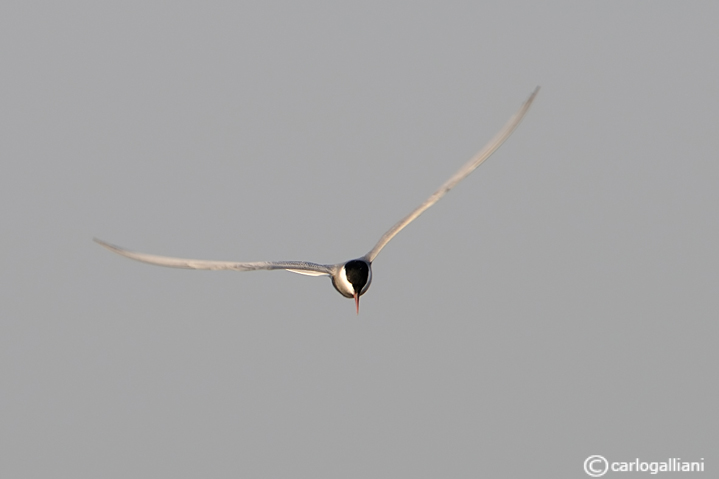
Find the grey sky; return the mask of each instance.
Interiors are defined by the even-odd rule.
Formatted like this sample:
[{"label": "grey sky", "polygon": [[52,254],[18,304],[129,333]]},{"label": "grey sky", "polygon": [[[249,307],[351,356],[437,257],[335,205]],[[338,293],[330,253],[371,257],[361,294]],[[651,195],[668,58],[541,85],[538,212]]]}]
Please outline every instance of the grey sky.
[{"label": "grey sky", "polygon": [[[0,5],[0,151],[4,166],[0,181],[0,451],[0,476],[9,478],[186,477],[549,477],[583,478],[582,462],[594,453],[613,461],[704,458],[708,470],[719,468],[718,370],[719,253],[718,6],[717,2],[362,2],[349,6],[331,2],[116,2],[42,2]],[[236,273],[175,270],[144,265],[110,254],[90,241],[94,236],[147,253],[237,261],[294,260],[334,263],[365,254],[392,224],[420,203],[498,131],[538,84],[543,88],[523,123],[493,157],[392,241],[374,263],[374,279],[356,318],[353,303],[336,293],[328,280],[277,272]]]}]

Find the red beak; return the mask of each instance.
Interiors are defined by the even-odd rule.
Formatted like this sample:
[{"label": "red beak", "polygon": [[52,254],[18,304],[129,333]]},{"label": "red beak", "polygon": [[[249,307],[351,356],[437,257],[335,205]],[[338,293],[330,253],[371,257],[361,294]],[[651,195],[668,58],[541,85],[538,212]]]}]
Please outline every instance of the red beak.
[{"label": "red beak", "polygon": [[354,297],[356,305],[356,310],[358,316],[359,313],[359,295],[356,291],[354,294]]}]

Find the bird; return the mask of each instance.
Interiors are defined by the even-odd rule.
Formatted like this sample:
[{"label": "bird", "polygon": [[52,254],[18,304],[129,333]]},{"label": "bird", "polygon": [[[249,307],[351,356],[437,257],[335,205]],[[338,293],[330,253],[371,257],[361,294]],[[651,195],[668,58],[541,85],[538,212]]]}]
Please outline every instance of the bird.
[{"label": "bird", "polygon": [[539,91],[537,86],[529,97],[496,135],[475,155],[420,205],[390,228],[367,254],[361,257],[337,264],[322,264],[300,261],[248,262],[220,261],[188,259],[148,254],[131,251],[95,238],[94,241],[111,251],[128,258],[150,264],[169,267],[202,270],[227,270],[244,271],[267,270],[284,270],[308,276],[329,276],[335,289],[344,297],[354,299],[357,314],[359,314],[360,297],[366,293],[372,281],[372,263],[383,248],[403,229],[440,199],[495,152],[513,132],[526,114]]}]

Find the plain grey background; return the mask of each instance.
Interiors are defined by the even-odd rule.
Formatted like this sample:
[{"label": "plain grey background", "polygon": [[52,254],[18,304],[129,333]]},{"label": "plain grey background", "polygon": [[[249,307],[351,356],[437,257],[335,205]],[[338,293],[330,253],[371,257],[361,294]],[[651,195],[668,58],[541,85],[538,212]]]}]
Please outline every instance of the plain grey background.
[{"label": "plain grey background", "polygon": [[[143,2],[3,2],[0,8],[0,221],[0,475],[4,478],[169,478],[280,477],[335,478],[582,478],[584,458],[599,453],[611,460],[705,459],[705,474],[665,474],[661,477],[709,477],[718,469],[719,207],[719,5],[716,1],[530,2]],[[335,293],[328,280],[278,272],[241,273],[176,270],[145,265],[110,254],[90,241],[95,236],[143,252],[208,259],[342,261],[365,254],[387,228],[421,202],[498,131],[538,84],[543,88],[523,123],[493,157],[392,241],[374,262],[374,280],[357,317],[352,302]]]}]

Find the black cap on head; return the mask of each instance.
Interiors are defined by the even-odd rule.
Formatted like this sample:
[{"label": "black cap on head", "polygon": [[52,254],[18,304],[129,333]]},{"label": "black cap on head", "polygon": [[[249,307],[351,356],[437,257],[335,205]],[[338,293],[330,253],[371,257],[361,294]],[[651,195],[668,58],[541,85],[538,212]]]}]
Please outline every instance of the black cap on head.
[{"label": "black cap on head", "polygon": [[347,279],[352,285],[357,293],[360,294],[365,286],[368,282],[370,271],[369,265],[366,261],[358,260],[351,260],[345,264],[345,270]]}]

